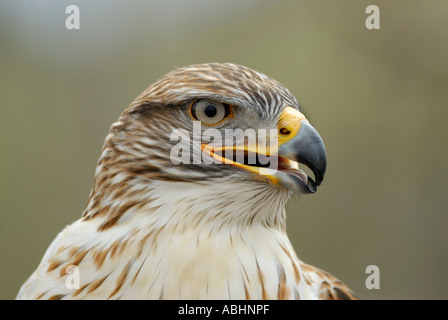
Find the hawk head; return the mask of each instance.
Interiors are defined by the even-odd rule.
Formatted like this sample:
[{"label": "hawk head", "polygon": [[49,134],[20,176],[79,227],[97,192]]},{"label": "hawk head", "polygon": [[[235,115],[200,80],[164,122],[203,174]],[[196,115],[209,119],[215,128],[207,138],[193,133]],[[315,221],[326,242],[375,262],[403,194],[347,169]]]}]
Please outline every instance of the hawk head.
[{"label": "hawk head", "polygon": [[[18,298],[77,299],[273,299],[316,299],[353,298],[351,291],[334,277],[299,260],[287,236],[285,204],[292,193],[314,193],[323,180],[326,167],[326,152],[321,138],[304,116],[296,99],[282,84],[260,73],[239,65],[211,63],[180,68],[165,75],[135,99],[112,126],[104,145],[97,167],[92,191],[83,217],[64,229],[51,244],[38,268],[21,288]],[[74,290],[66,285],[67,267],[78,266],[83,284]],[[310,176],[304,170],[307,166]]]},{"label": "hawk head", "polygon": [[[129,207],[140,206],[164,194],[176,190],[177,202],[184,202],[192,198],[211,203],[210,207],[225,206],[234,203],[240,213],[249,197],[253,206],[271,200],[281,207],[292,193],[314,193],[323,180],[326,167],[326,153],[322,139],[303,114],[296,98],[283,85],[263,74],[243,66],[227,63],[209,63],[179,68],[165,75],[136,98],[112,126],[99,160],[90,201],[84,215],[88,219],[110,210],[121,198],[126,197]],[[103,225],[107,227],[120,219],[124,210],[115,210],[116,214]],[[308,175],[301,165],[308,167],[313,173],[314,177]]]}]

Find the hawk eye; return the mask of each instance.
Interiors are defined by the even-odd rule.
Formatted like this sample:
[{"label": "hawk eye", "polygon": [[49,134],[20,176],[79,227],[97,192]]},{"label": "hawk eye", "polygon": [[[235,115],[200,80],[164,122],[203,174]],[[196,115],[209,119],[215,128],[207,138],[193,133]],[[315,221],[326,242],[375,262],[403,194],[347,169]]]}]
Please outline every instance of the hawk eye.
[{"label": "hawk eye", "polygon": [[229,105],[219,102],[206,99],[201,99],[203,100],[198,100],[193,103],[190,108],[190,113],[193,118],[207,125],[215,125],[221,122],[231,114],[231,110]]}]

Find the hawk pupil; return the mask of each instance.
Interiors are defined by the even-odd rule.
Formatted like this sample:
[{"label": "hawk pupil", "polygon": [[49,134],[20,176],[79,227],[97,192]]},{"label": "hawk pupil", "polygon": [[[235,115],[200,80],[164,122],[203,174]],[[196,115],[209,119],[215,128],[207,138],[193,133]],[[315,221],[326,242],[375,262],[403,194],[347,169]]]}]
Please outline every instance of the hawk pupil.
[{"label": "hawk pupil", "polygon": [[205,107],[204,112],[207,117],[212,118],[217,114],[217,110],[215,106],[213,105],[209,105]]}]

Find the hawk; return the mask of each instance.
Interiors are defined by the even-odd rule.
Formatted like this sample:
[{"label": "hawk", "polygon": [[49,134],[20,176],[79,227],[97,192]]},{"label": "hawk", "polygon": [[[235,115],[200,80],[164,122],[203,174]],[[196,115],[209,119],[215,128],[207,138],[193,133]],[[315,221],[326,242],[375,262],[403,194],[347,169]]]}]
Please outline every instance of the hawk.
[{"label": "hawk", "polygon": [[[292,194],[314,193],[323,180],[326,167],[326,152],[321,138],[305,117],[297,100],[282,84],[263,74],[240,65],[225,63],[210,63],[183,67],[166,74],[136,98],[111,127],[100,156],[87,206],[81,218],[61,231],[50,245],[38,267],[20,289],[17,299],[354,299],[352,291],[330,274],[303,262],[298,258],[287,236],[285,205]],[[66,282],[76,267],[80,285],[71,287]]]}]

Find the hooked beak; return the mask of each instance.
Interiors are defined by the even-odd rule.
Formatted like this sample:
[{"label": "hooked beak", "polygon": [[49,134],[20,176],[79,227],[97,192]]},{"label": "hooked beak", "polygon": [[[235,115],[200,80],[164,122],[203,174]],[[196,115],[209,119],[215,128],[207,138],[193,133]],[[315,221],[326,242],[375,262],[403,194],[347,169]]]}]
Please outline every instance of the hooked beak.
[{"label": "hooked beak", "polygon": [[[326,152],[323,141],[317,131],[309,124],[307,120],[302,120],[300,124],[300,128],[296,136],[280,146],[278,152],[278,171],[273,176],[277,176],[280,184],[294,191],[299,191],[303,193],[315,193],[318,186],[322,184],[326,169]],[[299,169],[299,163],[308,167],[314,173],[314,180],[306,174],[303,170]]]},{"label": "hooked beak", "polygon": [[[238,167],[254,173],[259,177],[264,177],[272,183],[283,187],[294,192],[307,193],[315,193],[318,186],[322,183],[326,169],[326,151],[322,139],[315,129],[311,126],[305,116],[296,109],[291,107],[286,107],[283,111],[279,118],[278,125],[278,143],[273,143],[270,147],[255,145],[253,146],[247,145],[224,147],[212,147],[206,144],[201,145],[202,151],[221,163]],[[299,168],[299,163],[308,167],[314,173],[314,179],[308,176],[307,173]],[[249,156],[255,155],[258,160],[262,159],[264,160],[269,159],[271,161],[267,166],[265,161],[263,166],[260,161],[250,162]],[[238,154],[242,155],[238,161]],[[227,151],[231,151],[229,157]]]}]

